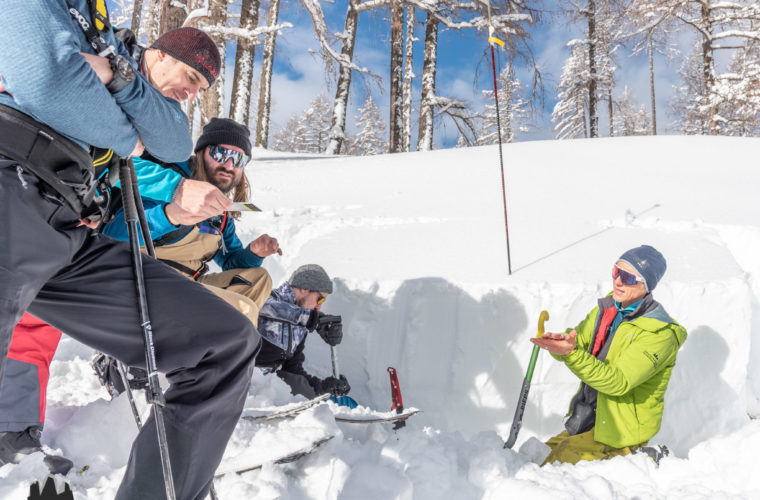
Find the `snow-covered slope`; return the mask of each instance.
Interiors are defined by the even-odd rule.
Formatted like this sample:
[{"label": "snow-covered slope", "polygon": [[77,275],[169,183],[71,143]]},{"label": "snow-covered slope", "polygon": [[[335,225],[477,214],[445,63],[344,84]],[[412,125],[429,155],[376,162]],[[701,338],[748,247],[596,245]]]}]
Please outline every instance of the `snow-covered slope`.
[{"label": "snow-covered slope", "polygon": [[[498,152],[495,146],[364,158],[330,158],[256,152],[247,172],[253,183],[253,199],[265,212],[244,215],[238,226],[244,242],[265,231],[279,239],[285,255],[265,260],[276,285],[301,263],[321,263],[338,284],[323,310],[344,316],[344,342],[338,347],[339,363],[360,403],[385,411],[391,404],[386,366],[397,368],[406,405],[425,410],[395,435],[389,426],[336,424],[324,405],[291,421],[266,425],[241,424],[228,448],[228,458],[286,451],[328,432],[337,436],[311,456],[289,466],[265,466],[263,470],[217,481],[221,498],[576,498],[714,498],[719,491],[727,498],[760,497],[760,480],[747,472],[760,443],[760,393],[760,205],[755,194],[760,182],[757,139],[686,137],[639,137],[635,138],[519,143],[503,147],[512,273],[507,274],[507,254]],[[502,448],[529,358],[540,310],[550,311],[547,331],[558,331],[576,325],[610,287],[611,265],[624,250],[645,243],[659,248],[668,260],[668,271],[654,295],[689,333],[668,390],[663,428],[652,442],[666,443],[675,454],[657,469],[642,455],[574,466],[537,466],[529,461],[535,442],[529,440],[522,455]],[[43,441],[91,469],[71,479],[77,498],[108,498],[115,492],[135,430],[126,401],[106,402],[87,365],[90,350],[66,339],[52,367],[49,418]],[[544,354],[540,355],[517,448],[532,437],[543,440],[562,430],[562,417],[579,382],[565,367]],[[26,480],[43,475],[40,457],[32,457],[17,467],[0,467],[0,497],[27,498]],[[256,374],[248,406],[282,404],[292,400],[281,381]],[[323,376],[330,372],[329,348],[316,336],[307,343],[308,369]]]}]

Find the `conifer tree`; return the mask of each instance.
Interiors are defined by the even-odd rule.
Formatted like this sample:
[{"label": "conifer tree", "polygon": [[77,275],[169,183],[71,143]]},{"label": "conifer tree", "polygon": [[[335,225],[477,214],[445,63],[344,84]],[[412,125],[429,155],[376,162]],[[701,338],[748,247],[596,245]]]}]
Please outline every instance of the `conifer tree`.
[{"label": "conifer tree", "polygon": [[615,129],[618,135],[624,136],[645,135],[649,135],[651,131],[650,126],[650,118],[644,106],[638,104],[631,94],[629,87],[625,86],[620,98],[615,101],[616,112],[615,117]]},{"label": "conifer tree", "polygon": [[[501,71],[497,80],[498,88],[499,120],[501,124],[501,139],[503,143],[514,142],[516,132],[528,132],[531,113],[528,104],[522,96],[523,88],[521,83],[515,76],[513,67],[509,65]],[[499,135],[493,90],[484,90],[483,94],[486,102],[482,115],[482,125],[477,140],[477,145],[497,144]]]},{"label": "conifer tree", "polygon": [[375,104],[370,94],[366,99],[363,106],[358,110],[359,114],[356,117],[356,123],[359,130],[354,143],[354,152],[351,154],[362,155],[374,155],[386,152],[387,148],[387,142],[383,139],[385,136],[385,126],[379,109]]}]

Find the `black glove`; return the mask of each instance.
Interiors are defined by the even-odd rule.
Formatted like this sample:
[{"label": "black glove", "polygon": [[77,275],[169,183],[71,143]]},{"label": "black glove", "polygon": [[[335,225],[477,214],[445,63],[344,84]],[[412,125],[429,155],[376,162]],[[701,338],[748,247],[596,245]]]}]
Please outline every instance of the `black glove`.
[{"label": "black glove", "polygon": [[327,315],[315,309],[311,311],[309,318],[305,326],[310,331],[316,330],[324,341],[328,344],[332,346],[338,345],[342,340],[342,320],[341,316],[335,315]]},{"label": "black glove", "polygon": [[328,345],[333,346],[337,345],[341,343],[343,334],[342,329],[342,320],[341,316],[328,315],[320,313],[320,319],[317,327],[317,331],[321,337]]},{"label": "black glove", "polygon": [[342,396],[347,394],[350,390],[350,386],[345,376],[341,374],[339,379],[332,376],[322,380],[320,383],[319,392],[323,394],[326,393],[330,393],[336,396]]},{"label": "black glove", "polygon": [[319,318],[322,313],[315,309],[313,309],[310,313],[309,317],[305,325],[308,331],[314,331],[319,324]]}]

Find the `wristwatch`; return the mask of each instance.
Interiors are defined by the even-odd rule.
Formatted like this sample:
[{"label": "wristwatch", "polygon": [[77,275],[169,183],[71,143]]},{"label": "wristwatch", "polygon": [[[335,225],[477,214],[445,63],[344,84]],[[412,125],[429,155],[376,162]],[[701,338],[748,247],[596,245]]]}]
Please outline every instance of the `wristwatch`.
[{"label": "wristwatch", "polygon": [[133,68],[127,59],[123,55],[119,55],[110,58],[110,65],[113,72],[113,78],[110,83],[106,85],[107,89],[113,94],[118,92],[125,88],[127,85],[135,80],[136,74]]}]

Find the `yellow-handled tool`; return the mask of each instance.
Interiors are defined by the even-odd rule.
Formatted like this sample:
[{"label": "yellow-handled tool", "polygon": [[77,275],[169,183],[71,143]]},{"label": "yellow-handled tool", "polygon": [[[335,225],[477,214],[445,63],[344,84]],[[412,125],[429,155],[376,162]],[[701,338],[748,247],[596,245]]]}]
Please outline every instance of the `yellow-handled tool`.
[{"label": "yellow-handled tool", "polygon": [[[515,442],[521,426],[534,369],[540,349],[537,345],[534,345],[528,369],[524,379],[514,417],[509,437],[504,446],[511,449]],[[544,325],[545,321],[549,319],[549,314],[545,309],[539,314],[538,327],[536,338],[541,338],[545,332]]]}]

